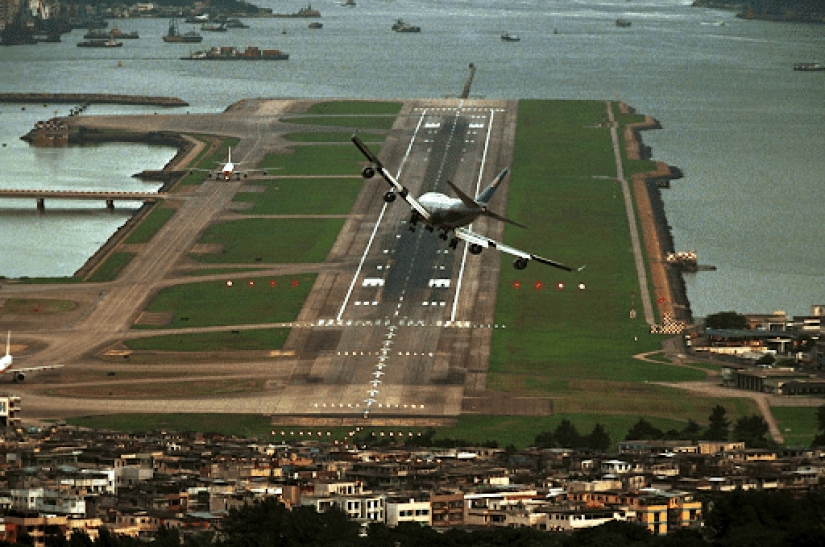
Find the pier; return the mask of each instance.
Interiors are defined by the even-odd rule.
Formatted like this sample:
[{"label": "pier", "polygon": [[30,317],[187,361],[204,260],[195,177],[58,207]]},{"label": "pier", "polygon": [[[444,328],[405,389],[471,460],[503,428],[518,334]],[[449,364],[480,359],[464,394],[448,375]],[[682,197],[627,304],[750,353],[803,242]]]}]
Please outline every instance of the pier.
[{"label": "pier", "polygon": [[24,190],[2,189],[0,193],[0,198],[30,198],[36,201],[38,211],[45,211],[45,198],[54,199],[85,200],[100,200],[105,201],[107,209],[114,210],[114,201],[133,201],[154,202],[166,199],[167,193],[151,192],[120,192],[56,190]]}]

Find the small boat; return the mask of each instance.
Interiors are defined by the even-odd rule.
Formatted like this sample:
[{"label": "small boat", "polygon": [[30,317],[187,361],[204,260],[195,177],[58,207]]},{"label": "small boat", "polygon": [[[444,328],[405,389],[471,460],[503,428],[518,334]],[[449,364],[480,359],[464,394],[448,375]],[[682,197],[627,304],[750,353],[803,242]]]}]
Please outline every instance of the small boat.
[{"label": "small boat", "polygon": [[225,24],[227,28],[240,29],[247,29],[251,26],[238,19],[234,18],[228,20]]},{"label": "small boat", "polygon": [[313,22],[308,25],[309,30],[310,29],[321,29],[323,28],[323,24],[319,22]]},{"label": "small boat", "polygon": [[420,27],[408,24],[401,19],[398,19],[392,26],[392,30],[398,32],[420,32]]},{"label": "small boat", "polygon": [[502,41],[511,42],[518,42],[521,40],[519,36],[515,34],[511,34],[506,32],[501,35],[501,39]]},{"label": "small boat", "polygon": [[208,23],[201,25],[201,31],[218,32],[225,32],[228,30],[225,24],[219,23]]},{"label": "small boat", "polygon": [[794,65],[794,71],[825,71],[825,64],[819,63],[798,63]]},{"label": "small boat", "polygon": [[633,24],[628,20],[623,18],[619,18],[615,20],[615,25],[618,27],[622,27],[624,28],[629,27]]}]

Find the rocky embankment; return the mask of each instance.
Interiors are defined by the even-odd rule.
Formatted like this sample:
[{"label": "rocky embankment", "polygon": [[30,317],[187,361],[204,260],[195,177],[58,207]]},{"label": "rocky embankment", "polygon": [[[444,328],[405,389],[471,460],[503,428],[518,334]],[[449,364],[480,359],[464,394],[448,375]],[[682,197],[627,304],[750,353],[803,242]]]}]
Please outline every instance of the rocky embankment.
[{"label": "rocky embankment", "polygon": [[190,105],[186,101],[173,97],[144,96],[136,95],[90,94],[66,93],[0,93],[0,102],[15,103],[45,103],[74,104],[72,103],[140,105],[170,107],[182,107]]}]

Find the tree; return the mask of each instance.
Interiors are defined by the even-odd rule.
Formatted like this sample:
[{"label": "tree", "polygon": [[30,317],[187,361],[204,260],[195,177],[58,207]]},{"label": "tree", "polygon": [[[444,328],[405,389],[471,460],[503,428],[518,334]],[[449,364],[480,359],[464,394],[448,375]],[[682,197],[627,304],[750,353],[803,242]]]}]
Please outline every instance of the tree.
[{"label": "tree", "polygon": [[566,418],[562,420],[553,433],[553,437],[559,446],[569,448],[574,448],[581,445],[581,437],[573,423]]},{"label": "tree", "polygon": [[552,431],[546,431],[540,433],[536,436],[534,441],[534,445],[539,448],[552,448],[556,446]]},{"label": "tree", "polygon": [[642,417],[631,428],[626,435],[625,440],[659,440],[664,438],[664,433]]},{"label": "tree", "polygon": [[743,315],[733,311],[727,311],[725,312],[721,312],[707,316],[704,322],[705,327],[711,329],[746,329],[748,326],[747,318]]},{"label": "tree", "polygon": [[814,439],[811,446],[814,447],[821,446],[825,446],[825,405],[820,405],[817,409],[816,414],[817,428],[819,433]]},{"label": "tree", "polygon": [[762,415],[741,416],[736,422],[733,429],[733,436],[735,441],[744,441],[747,447],[762,448],[772,445],[772,440],[767,437],[769,433],[769,427]]},{"label": "tree", "polygon": [[717,441],[727,441],[728,439],[730,422],[726,417],[726,409],[720,405],[716,405],[712,411],[709,420],[709,426],[705,433],[704,437],[708,440]]},{"label": "tree", "polygon": [[688,440],[695,441],[699,439],[701,435],[701,427],[698,422],[694,421],[693,419],[689,419],[687,424],[680,433],[680,439],[684,439]]},{"label": "tree", "polygon": [[608,451],[611,446],[611,439],[604,426],[600,423],[596,423],[592,431],[582,439],[584,447],[594,450],[604,452]]}]

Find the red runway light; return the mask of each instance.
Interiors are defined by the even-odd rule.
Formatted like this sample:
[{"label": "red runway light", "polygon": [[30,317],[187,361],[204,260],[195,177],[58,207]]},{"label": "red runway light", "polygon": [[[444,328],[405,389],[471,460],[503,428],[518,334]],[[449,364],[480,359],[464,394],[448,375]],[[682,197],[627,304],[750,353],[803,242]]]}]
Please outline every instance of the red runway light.
[{"label": "red runway light", "polygon": [[274,280],[272,280],[271,279],[270,284],[271,287],[275,287],[277,284],[278,283]]},{"label": "red runway light", "polygon": [[253,280],[250,280],[248,283],[250,287],[254,287],[255,283]]},{"label": "red runway light", "polygon": [[541,290],[543,287],[543,283],[540,281],[536,281],[534,284],[534,288],[537,290]]},{"label": "red runway light", "polygon": [[521,285],[522,284],[518,281],[514,281],[513,284],[513,288],[516,289],[520,289]]},{"label": "red runway light", "polygon": [[299,285],[299,284],[298,280],[293,280],[292,282],[292,286],[294,287],[298,287]]}]

